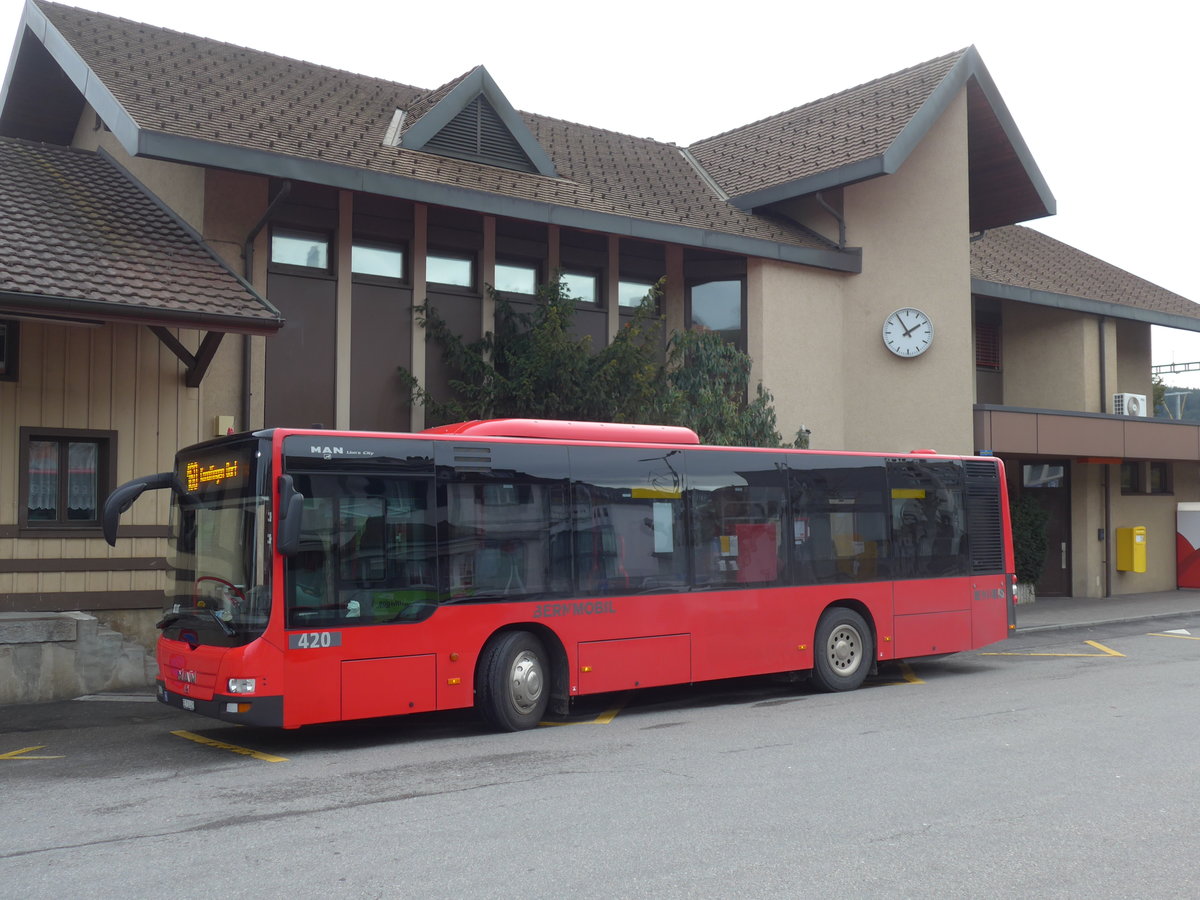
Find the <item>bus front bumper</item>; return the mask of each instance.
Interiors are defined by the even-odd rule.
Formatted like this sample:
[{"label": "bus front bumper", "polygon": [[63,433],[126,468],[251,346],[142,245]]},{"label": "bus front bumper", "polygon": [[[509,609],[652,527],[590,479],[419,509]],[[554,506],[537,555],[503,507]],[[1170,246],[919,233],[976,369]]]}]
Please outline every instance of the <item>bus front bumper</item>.
[{"label": "bus front bumper", "polygon": [[157,699],[168,706],[238,724],[273,727],[283,727],[283,696],[244,695],[230,695],[214,694],[210,700],[203,700],[170,691],[160,679],[157,683]]}]

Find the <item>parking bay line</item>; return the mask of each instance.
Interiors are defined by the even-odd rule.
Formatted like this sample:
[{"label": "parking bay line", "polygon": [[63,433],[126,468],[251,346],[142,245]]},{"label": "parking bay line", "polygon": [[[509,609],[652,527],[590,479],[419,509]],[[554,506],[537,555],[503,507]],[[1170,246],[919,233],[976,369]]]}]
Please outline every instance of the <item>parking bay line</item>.
[{"label": "parking bay line", "polygon": [[1200,640],[1200,636],[1196,636],[1187,634],[1167,632],[1165,633],[1151,633],[1147,636],[1155,636],[1193,640]]},{"label": "parking bay line", "polygon": [[61,759],[66,757],[59,755],[25,755],[37,750],[45,749],[46,744],[19,749],[5,753],[0,753],[0,759],[27,760]]},{"label": "parking bay line", "polygon": [[1053,653],[1031,652],[984,652],[979,655],[1012,656],[1057,657],[1116,657],[1125,658],[1125,654],[1121,653],[1095,641],[1090,640],[1083,642],[1103,652],[1100,653]]},{"label": "parking bay line", "polygon": [[200,744],[230,751],[234,753],[251,757],[266,762],[283,762],[289,759],[273,755],[209,738],[184,730],[171,731],[171,734],[187,739]]}]

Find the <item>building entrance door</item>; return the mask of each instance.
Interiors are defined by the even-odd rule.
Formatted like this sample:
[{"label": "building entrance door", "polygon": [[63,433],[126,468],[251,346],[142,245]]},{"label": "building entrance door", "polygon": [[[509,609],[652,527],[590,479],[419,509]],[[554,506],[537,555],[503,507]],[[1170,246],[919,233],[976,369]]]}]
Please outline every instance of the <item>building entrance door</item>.
[{"label": "building entrance door", "polygon": [[1023,495],[1034,497],[1048,516],[1046,527],[1047,551],[1042,574],[1035,588],[1038,596],[1069,596],[1071,592],[1071,510],[1069,476],[1070,460],[1040,460],[1036,461],[1023,461],[1021,468],[1022,477],[1021,490]]}]

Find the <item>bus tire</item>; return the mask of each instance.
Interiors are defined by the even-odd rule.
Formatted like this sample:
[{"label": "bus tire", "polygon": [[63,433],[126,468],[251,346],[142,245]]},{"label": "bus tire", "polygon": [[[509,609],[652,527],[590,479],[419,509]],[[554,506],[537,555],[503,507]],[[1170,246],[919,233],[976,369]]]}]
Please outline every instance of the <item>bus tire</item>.
[{"label": "bus tire", "polygon": [[485,647],[481,656],[476,693],[476,706],[485,722],[496,730],[512,732],[536,727],[545,714],[550,694],[548,656],[541,641],[533,634],[523,631],[509,631],[496,636]]},{"label": "bus tire", "polygon": [[831,607],[822,614],[817,625],[814,643],[814,665],[809,680],[813,686],[822,691],[835,692],[854,690],[862,685],[873,661],[874,651],[871,632],[863,617],[853,610],[841,607]]}]

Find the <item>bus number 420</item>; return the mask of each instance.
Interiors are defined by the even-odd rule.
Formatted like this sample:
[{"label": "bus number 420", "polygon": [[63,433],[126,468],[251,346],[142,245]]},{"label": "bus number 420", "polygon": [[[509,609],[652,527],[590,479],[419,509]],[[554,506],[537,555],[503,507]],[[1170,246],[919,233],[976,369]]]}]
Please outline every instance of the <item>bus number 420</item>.
[{"label": "bus number 420", "polygon": [[325,631],[321,632],[309,632],[289,635],[289,649],[311,649],[341,646],[341,632],[334,632]]}]

